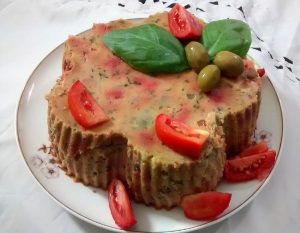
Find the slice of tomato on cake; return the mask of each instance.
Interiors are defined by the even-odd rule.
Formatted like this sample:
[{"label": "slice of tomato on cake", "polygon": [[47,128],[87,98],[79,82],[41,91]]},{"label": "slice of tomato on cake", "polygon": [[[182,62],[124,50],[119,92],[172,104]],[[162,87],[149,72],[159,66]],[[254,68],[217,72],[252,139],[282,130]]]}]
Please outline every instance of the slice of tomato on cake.
[{"label": "slice of tomato on cake", "polygon": [[177,152],[193,159],[198,159],[200,155],[201,151],[205,144],[208,138],[209,134],[207,131],[200,129],[195,129],[177,120],[170,117],[170,116],[163,114],[159,114],[156,118],[155,125],[156,133],[159,139],[167,146]]},{"label": "slice of tomato on cake", "polygon": [[93,97],[88,91],[87,89],[82,82],[78,80],[71,87],[68,93],[68,106],[73,116],[78,123],[85,128],[90,128],[104,122],[108,120],[108,119],[104,112]]},{"label": "slice of tomato on cake", "polygon": [[168,21],[170,30],[172,34],[176,37],[180,39],[195,39],[195,40],[199,38],[202,32],[202,26],[192,14],[188,12],[185,8],[178,4],[175,4],[174,6],[168,14]]}]

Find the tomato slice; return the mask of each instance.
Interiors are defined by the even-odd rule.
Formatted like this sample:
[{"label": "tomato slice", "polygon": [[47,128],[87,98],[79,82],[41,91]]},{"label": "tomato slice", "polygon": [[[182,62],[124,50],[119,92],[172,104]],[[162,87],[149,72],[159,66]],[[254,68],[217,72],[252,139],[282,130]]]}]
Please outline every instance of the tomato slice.
[{"label": "tomato slice", "polygon": [[191,127],[164,114],[161,114],[156,117],[155,125],[156,133],[159,139],[167,146],[177,152],[181,154],[189,157],[193,159],[199,159],[200,153],[208,138],[209,134],[208,132],[204,130],[191,128]]},{"label": "tomato slice", "polygon": [[185,8],[178,4],[175,4],[174,6],[168,14],[168,21],[170,30],[172,34],[176,37],[180,39],[198,39],[202,33],[203,26],[202,28],[202,26],[192,14],[188,12]]},{"label": "tomato slice", "polygon": [[113,179],[110,184],[108,188],[108,192],[109,206],[112,216],[116,224],[122,228],[122,229],[126,229],[130,227],[136,223],[136,222],[132,207],[127,193],[125,187],[121,181],[117,179]]},{"label": "tomato slice", "polygon": [[184,196],[181,202],[181,207],[183,208],[185,216],[188,218],[196,220],[210,220],[215,218],[219,215],[228,207],[231,200],[231,194],[229,193],[215,192],[206,192],[202,193],[199,193],[191,195]]},{"label": "tomato slice", "polygon": [[246,181],[258,178],[260,179],[265,178],[273,167],[275,163],[276,157],[276,152],[273,150],[269,150],[269,151],[257,154],[255,154],[240,158],[238,157],[234,159],[228,160],[225,162],[224,175],[225,179],[230,182],[239,182]]},{"label": "tomato slice", "polygon": [[85,86],[78,80],[71,87],[68,93],[68,106],[73,116],[78,123],[85,128],[90,128],[94,126],[104,122],[108,120],[107,116],[105,114],[101,108],[97,103],[95,99],[91,96]]},{"label": "tomato slice", "polygon": [[239,154],[238,157],[244,157],[256,154],[261,153],[268,151],[268,147],[266,143],[262,142],[263,143],[259,143],[251,146],[246,149]]}]

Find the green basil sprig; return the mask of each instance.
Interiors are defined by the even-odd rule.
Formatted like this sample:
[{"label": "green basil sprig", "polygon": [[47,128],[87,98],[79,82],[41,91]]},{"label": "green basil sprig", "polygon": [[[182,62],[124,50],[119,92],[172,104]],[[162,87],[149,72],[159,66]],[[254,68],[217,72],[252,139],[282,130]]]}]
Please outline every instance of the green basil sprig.
[{"label": "green basil sprig", "polygon": [[202,34],[201,41],[208,50],[209,55],[211,59],[214,59],[215,55],[219,52],[224,50],[232,52],[242,57],[245,57],[250,47],[251,43],[251,34],[249,26],[245,23],[239,20],[231,19],[225,19],[223,20],[214,21],[209,23],[205,26]]},{"label": "green basil sprig", "polygon": [[114,54],[119,57],[132,67],[146,73],[176,73],[189,68],[184,49],[180,42],[170,33],[164,29],[154,24],[147,24],[132,28],[112,31],[104,35],[102,39],[104,43],[112,52]]}]

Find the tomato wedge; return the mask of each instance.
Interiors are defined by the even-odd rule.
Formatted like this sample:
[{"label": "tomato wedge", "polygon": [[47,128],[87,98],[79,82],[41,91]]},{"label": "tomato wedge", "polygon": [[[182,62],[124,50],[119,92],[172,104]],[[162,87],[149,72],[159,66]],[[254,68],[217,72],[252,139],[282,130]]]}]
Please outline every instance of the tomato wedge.
[{"label": "tomato wedge", "polygon": [[206,192],[202,193],[199,193],[191,195],[184,196],[181,202],[181,207],[183,208],[185,216],[188,218],[196,220],[210,220],[215,218],[219,215],[228,207],[231,200],[231,194],[229,193],[215,192]]},{"label": "tomato wedge", "polygon": [[202,33],[203,26],[202,28],[202,26],[191,13],[188,12],[185,8],[178,4],[175,4],[174,6],[168,14],[168,19],[169,27],[171,32],[176,38],[183,39],[198,39]]},{"label": "tomato wedge", "polygon": [[78,123],[85,128],[90,128],[94,126],[104,122],[108,120],[107,116],[105,114],[101,108],[97,103],[95,99],[91,96],[85,86],[78,80],[71,87],[68,93],[68,106],[73,116]]},{"label": "tomato wedge", "polygon": [[167,146],[177,152],[181,154],[189,157],[193,159],[199,159],[200,153],[208,138],[209,134],[207,131],[199,129],[195,129],[164,114],[159,114],[156,118],[155,125],[156,133],[159,139]]},{"label": "tomato wedge", "polygon": [[225,162],[224,175],[225,179],[230,182],[239,182],[251,180],[256,178],[261,179],[265,178],[273,167],[275,163],[276,157],[276,152],[273,150],[269,150],[269,151],[257,154],[249,155],[245,157],[240,158],[238,157],[234,159],[228,160]]},{"label": "tomato wedge", "polygon": [[113,179],[110,184],[108,188],[108,192],[109,206],[112,216],[116,224],[122,228],[123,229],[127,229],[136,223],[136,222],[129,198],[127,193],[125,187],[121,181],[117,179]]},{"label": "tomato wedge", "polygon": [[251,146],[246,149],[239,154],[238,157],[244,157],[256,154],[261,153],[268,151],[268,147],[266,143],[262,142],[263,143],[259,143]]}]

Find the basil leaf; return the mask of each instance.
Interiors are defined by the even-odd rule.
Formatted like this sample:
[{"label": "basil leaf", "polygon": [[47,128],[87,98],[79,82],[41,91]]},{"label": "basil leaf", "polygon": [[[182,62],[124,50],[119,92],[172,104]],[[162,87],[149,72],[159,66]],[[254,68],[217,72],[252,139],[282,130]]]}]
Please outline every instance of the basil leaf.
[{"label": "basil leaf", "polygon": [[161,73],[159,72],[174,73],[179,72],[189,68],[186,58],[184,49],[180,42],[170,33],[164,29],[154,24],[147,24],[132,28],[112,31],[104,35],[102,39],[104,43],[115,55],[119,57],[132,67],[146,73]]},{"label": "basil leaf", "polygon": [[204,28],[201,39],[203,44],[208,50],[209,55],[212,60],[218,52],[223,51],[230,51],[242,57],[245,57],[250,47],[251,43],[251,34],[249,26],[245,23],[239,20],[231,19],[220,20],[211,22],[207,24]]}]

